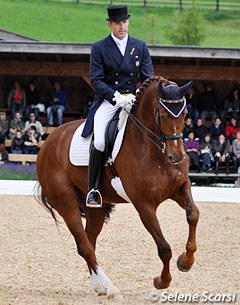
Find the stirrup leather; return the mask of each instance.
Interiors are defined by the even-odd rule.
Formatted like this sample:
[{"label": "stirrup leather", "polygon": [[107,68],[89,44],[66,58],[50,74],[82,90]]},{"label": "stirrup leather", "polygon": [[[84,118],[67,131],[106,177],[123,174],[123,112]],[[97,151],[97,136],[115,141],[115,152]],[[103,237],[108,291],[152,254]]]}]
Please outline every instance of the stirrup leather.
[{"label": "stirrup leather", "polygon": [[[96,189],[91,189],[88,193],[86,199],[86,207],[95,208],[101,208],[102,206],[102,197],[100,191]],[[101,201],[97,204],[92,205],[88,203],[88,200],[89,196],[92,192],[97,193],[99,196],[100,200]]]}]

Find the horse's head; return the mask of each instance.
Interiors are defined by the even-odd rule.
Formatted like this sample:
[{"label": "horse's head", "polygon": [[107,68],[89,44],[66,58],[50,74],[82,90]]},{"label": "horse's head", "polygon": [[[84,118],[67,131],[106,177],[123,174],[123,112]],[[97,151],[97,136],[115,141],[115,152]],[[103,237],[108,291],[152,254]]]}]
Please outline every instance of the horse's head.
[{"label": "horse's head", "polygon": [[158,86],[159,92],[158,99],[158,103],[156,108],[156,112],[157,120],[159,128],[160,136],[165,144],[166,146],[166,151],[168,159],[173,163],[177,163],[181,161],[185,158],[185,152],[182,143],[182,132],[184,125],[184,119],[187,112],[186,105],[185,95],[188,89],[191,87],[192,83],[191,81],[180,87],[174,82],[164,83],[160,81]]}]

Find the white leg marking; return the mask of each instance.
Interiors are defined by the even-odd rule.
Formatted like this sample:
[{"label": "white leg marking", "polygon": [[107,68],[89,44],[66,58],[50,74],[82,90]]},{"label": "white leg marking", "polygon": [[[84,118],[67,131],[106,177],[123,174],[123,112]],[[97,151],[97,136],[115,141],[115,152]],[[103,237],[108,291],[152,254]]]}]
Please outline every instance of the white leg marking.
[{"label": "white leg marking", "polygon": [[99,265],[97,268],[97,272],[96,276],[98,280],[102,285],[106,293],[108,298],[113,298],[117,295],[120,296],[120,292],[117,288],[105,274]]},{"label": "white leg marking", "polygon": [[97,276],[93,270],[91,270],[92,274],[91,272],[91,278],[93,290],[100,296],[101,295],[106,295],[107,293],[102,284],[99,280]]}]

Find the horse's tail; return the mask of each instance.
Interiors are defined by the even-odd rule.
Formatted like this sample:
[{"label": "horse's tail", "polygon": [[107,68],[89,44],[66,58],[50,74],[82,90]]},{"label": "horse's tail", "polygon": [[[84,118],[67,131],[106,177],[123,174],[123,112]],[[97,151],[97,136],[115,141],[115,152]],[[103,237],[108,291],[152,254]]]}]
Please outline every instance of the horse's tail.
[{"label": "horse's tail", "polygon": [[51,215],[55,221],[56,224],[60,223],[59,222],[57,219],[56,215],[51,205],[48,201],[46,195],[45,195],[39,182],[38,181],[35,187],[35,195],[34,195],[37,202],[39,202]]}]

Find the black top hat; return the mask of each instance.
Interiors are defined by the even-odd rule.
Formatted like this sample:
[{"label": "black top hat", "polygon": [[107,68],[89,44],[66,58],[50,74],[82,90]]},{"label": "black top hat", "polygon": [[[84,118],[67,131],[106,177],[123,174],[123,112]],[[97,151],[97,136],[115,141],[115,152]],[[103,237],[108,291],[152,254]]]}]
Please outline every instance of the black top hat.
[{"label": "black top hat", "polygon": [[108,7],[108,18],[105,19],[108,21],[113,22],[117,22],[127,20],[132,16],[128,14],[128,9],[126,5],[118,5],[114,6]]}]

